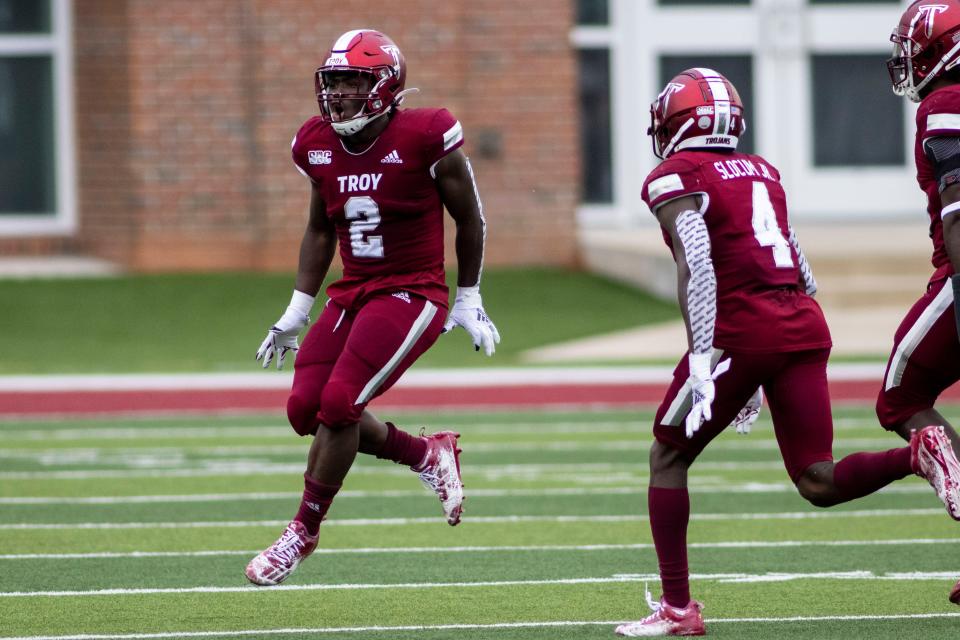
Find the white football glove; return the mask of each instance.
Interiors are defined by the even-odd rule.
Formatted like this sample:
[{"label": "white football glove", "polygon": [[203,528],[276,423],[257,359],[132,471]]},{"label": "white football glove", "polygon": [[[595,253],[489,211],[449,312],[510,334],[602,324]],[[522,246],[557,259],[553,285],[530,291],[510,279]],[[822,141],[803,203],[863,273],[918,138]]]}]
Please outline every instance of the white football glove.
[{"label": "white football glove", "polygon": [[278,321],[271,327],[256,354],[256,361],[262,360],[264,369],[268,368],[275,354],[277,358],[277,369],[282,370],[287,354],[291,351],[295,353],[299,350],[298,339],[299,334],[309,321],[309,313],[315,300],[313,296],[294,290],[290,305]]},{"label": "white football glove", "polygon": [[470,335],[476,350],[479,351],[482,346],[487,356],[492,356],[495,351],[495,345],[500,343],[500,336],[497,329],[484,311],[478,285],[474,287],[458,287],[454,305],[443,328],[443,334],[459,326],[465,329]]},{"label": "white football glove", "polygon": [[747,402],[738,414],[734,420],[734,424],[736,427],[736,433],[746,435],[750,433],[752,424],[758,419],[763,401],[763,395],[762,388],[758,387],[756,391]]},{"label": "white football glove", "polygon": [[689,373],[688,383],[691,387],[692,397],[692,406],[686,418],[685,424],[686,436],[691,439],[704,422],[710,420],[712,416],[711,406],[715,396],[715,380],[730,368],[730,359],[719,362],[711,374],[711,360],[712,354],[692,354],[688,355]]}]

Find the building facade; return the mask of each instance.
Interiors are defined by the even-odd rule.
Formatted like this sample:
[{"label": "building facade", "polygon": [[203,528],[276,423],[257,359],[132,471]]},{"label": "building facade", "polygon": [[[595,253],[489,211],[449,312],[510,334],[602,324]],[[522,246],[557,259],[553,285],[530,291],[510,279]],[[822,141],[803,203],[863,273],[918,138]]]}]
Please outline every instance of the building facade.
[{"label": "building facade", "polygon": [[646,135],[649,103],[673,73],[690,66],[712,66],[734,80],[746,104],[749,128],[741,148],[763,154],[781,170],[795,220],[861,221],[913,219],[924,214],[912,170],[912,105],[891,93],[884,66],[889,34],[904,5],[896,0],[546,0],[526,6],[505,0],[405,0],[342,3],[329,0],[0,0],[0,256],[38,256],[68,253],[101,257],[131,270],[291,269],[305,221],[309,188],[290,162],[288,144],[301,122],[316,112],[311,75],[334,38],[347,29],[368,26],[390,33],[407,55],[408,85],[422,88],[406,106],[446,106],[462,121],[490,225],[487,264],[577,265],[579,228],[637,229],[653,223],[639,196],[643,177],[656,163]]},{"label": "building facade", "polygon": [[569,43],[575,7],[567,0],[550,0],[523,7],[507,0],[436,2],[430,0],[354,3],[305,0],[0,0],[0,254],[40,256],[67,253],[96,256],[138,271],[294,268],[306,217],[309,187],[290,161],[289,143],[302,122],[316,112],[312,75],[337,35],[352,28],[371,27],[387,32],[404,51],[408,64],[408,87],[422,88],[404,106],[446,106],[462,122],[489,223],[487,264],[573,265],[576,261],[575,213],[579,197],[579,156],[575,51]]},{"label": "building facade", "polygon": [[676,73],[688,67],[712,67],[727,76],[738,89],[745,104],[748,129],[739,149],[762,154],[780,169],[794,219],[852,223],[880,219],[923,218],[924,202],[913,177],[913,105],[892,93],[885,63],[893,48],[888,38],[907,3],[896,0],[577,0],[572,41],[577,50],[581,80],[581,113],[594,115],[583,121],[584,195],[579,217],[582,225],[637,226],[651,219],[640,197],[642,179],[656,164],[646,132],[649,123],[648,104]]}]

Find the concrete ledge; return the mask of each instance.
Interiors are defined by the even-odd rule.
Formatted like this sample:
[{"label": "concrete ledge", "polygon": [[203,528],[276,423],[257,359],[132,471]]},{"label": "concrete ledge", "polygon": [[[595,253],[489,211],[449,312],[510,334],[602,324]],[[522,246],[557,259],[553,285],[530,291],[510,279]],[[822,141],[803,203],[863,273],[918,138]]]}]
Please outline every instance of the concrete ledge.
[{"label": "concrete ledge", "polygon": [[[794,227],[820,286],[819,299],[825,308],[835,307],[909,306],[920,296],[933,269],[930,263],[932,245],[927,235],[927,221],[920,219],[903,222],[801,223]],[[579,239],[583,260],[589,270],[635,286],[667,300],[676,300],[676,283],[675,266],[658,227],[652,224],[625,229],[581,229]]]},{"label": "concrete ledge", "polygon": [[39,257],[0,258],[0,278],[17,279],[40,278],[56,278],[99,277],[117,275],[122,271],[118,265],[102,260],[94,258],[77,256],[46,256]]}]

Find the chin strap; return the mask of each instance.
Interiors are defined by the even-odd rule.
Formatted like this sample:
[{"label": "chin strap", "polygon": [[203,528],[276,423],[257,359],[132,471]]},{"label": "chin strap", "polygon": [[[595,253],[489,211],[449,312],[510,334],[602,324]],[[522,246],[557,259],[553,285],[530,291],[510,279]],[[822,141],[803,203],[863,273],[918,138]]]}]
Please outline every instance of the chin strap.
[{"label": "chin strap", "polygon": [[678,130],[677,132],[668,144],[664,148],[661,153],[661,158],[667,158],[671,153],[680,140],[684,133],[694,124],[694,118],[689,118]]},{"label": "chin strap", "polygon": [[393,106],[399,106],[406,95],[420,92],[420,88],[410,88],[402,91],[396,94],[393,101]]}]

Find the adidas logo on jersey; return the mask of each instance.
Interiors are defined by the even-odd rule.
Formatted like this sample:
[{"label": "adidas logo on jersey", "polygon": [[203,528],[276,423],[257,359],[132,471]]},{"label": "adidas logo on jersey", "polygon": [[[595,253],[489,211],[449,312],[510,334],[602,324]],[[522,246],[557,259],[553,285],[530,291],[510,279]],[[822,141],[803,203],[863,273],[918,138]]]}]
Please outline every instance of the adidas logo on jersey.
[{"label": "adidas logo on jersey", "polygon": [[403,160],[399,156],[398,152],[395,149],[382,159],[380,163],[389,164],[402,164]]},{"label": "adidas logo on jersey", "polygon": [[409,304],[411,301],[409,294],[405,291],[399,291],[390,295],[401,300]]}]

